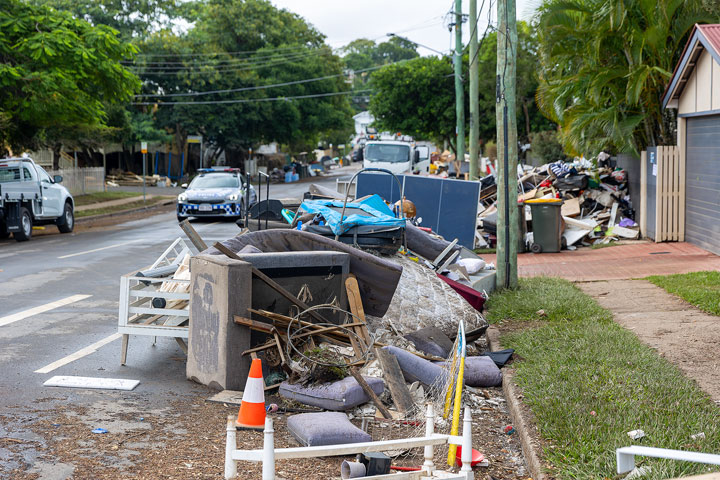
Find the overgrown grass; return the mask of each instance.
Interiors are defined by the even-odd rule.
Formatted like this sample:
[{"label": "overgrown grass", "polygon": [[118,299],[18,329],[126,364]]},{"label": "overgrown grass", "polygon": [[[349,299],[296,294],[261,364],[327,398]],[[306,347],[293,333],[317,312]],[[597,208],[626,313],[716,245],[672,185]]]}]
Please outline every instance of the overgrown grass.
[{"label": "overgrown grass", "polygon": [[711,314],[720,316],[720,272],[716,271],[706,271],[683,274],[676,274],[664,276],[654,276],[648,277],[648,280],[664,289],[670,293],[674,294],[704,311]]},{"label": "overgrown grass", "polygon": [[[577,479],[611,478],[615,476],[615,448],[635,443],[649,446],[714,452],[720,449],[720,411],[706,394],[676,368],[612,320],[611,314],[567,281],[551,278],[534,278],[521,281],[521,289],[496,293],[489,301],[489,319],[507,330],[500,339],[504,347],[515,348],[522,360],[516,363],[516,380],[523,390],[524,400],[534,413],[540,433],[548,441],[543,456],[552,466],[556,477]],[[644,478],[669,478],[707,471],[707,466],[682,462],[647,460],[653,472]],[[640,428],[647,434],[644,439],[632,441],[626,432]],[[695,442],[689,436],[704,431],[707,440]],[[535,313],[544,309],[545,317]],[[523,328],[537,325],[540,319],[539,328]]]},{"label": "overgrown grass", "polygon": [[162,199],[154,198],[149,200],[145,203],[141,200],[129,203],[102,208],[84,210],[75,212],[75,217],[79,218],[102,214],[115,213],[122,211],[136,209],[145,206],[154,206],[162,201]]},{"label": "overgrown grass", "polygon": [[96,203],[132,197],[140,196],[142,193],[119,191],[108,191],[106,192],[99,192],[74,196],[73,198],[76,206],[83,206]]}]

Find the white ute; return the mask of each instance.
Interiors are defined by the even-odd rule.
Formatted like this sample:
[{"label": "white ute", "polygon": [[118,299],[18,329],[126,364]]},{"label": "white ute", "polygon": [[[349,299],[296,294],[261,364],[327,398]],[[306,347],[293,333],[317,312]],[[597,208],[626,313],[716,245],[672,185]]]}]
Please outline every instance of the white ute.
[{"label": "white ute", "polygon": [[53,178],[30,158],[8,158],[0,160],[0,238],[6,238],[12,233],[16,241],[26,241],[30,239],[33,225],[57,224],[60,233],[70,233],[74,226],[74,201],[68,190],[60,184],[63,176],[57,175]]}]

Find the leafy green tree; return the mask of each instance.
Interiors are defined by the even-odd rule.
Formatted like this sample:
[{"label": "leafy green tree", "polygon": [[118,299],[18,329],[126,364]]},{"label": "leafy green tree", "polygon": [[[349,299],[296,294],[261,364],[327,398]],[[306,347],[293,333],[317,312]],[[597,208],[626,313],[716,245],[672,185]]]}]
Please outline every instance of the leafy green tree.
[{"label": "leafy green tree", "polygon": [[[274,7],[267,0],[211,0],[198,9],[196,26],[181,38],[165,30],[153,34],[140,46],[146,55],[137,60],[136,67],[144,82],[143,91],[151,101],[154,94],[173,93],[174,97],[157,97],[158,109],[156,115],[159,125],[175,131],[177,144],[181,149],[188,134],[200,134],[233,162],[242,159],[249,148],[260,143],[275,141],[290,145],[299,144],[352,121],[347,95],[340,95],[349,89],[343,78],[343,63],[324,43],[324,37],[297,15]],[[321,81],[299,82],[297,81],[327,76]],[[199,92],[224,91],[208,95],[194,95]],[[285,98],[278,101],[265,101],[269,98]],[[339,93],[333,96],[324,96],[328,93]],[[201,102],[228,102],[205,104]],[[308,98],[292,99],[299,96]]]},{"label": "leafy green tree", "polygon": [[455,102],[453,68],[448,60],[435,57],[421,57],[403,63],[389,65],[373,73],[371,83],[375,92],[370,101],[370,110],[375,118],[375,124],[381,129],[400,132],[420,138],[430,139],[440,143],[447,140],[454,148],[455,142]]},{"label": "leafy green tree", "polygon": [[546,0],[540,10],[539,24],[541,68],[537,101],[543,113],[561,126],[561,138],[566,147],[575,153],[591,153],[604,149],[637,153],[647,145],[673,144],[674,118],[661,108],[661,97],[689,33],[695,23],[703,23],[714,20],[699,0],[628,0],[621,2],[613,0]]},{"label": "leafy green tree", "polygon": [[[448,59],[438,59],[434,57],[424,57],[396,65],[390,65],[373,73],[371,85],[375,92],[370,104],[370,108],[381,128],[398,131],[439,141],[448,140],[453,150],[455,145],[455,101],[453,68]],[[530,27],[525,22],[518,22],[518,39],[517,115],[520,141],[529,141],[530,133],[552,129],[554,125],[541,114],[533,99],[539,83],[535,74],[538,65],[536,53],[537,41]],[[495,138],[496,78],[495,74],[497,37],[495,32],[491,32],[484,39],[478,53],[478,61],[480,72],[479,90],[480,94],[480,138],[485,143]],[[463,79],[468,79],[469,55],[463,57]],[[466,122],[469,121],[467,94],[469,89],[465,87]]]},{"label": "leafy green tree", "polygon": [[[348,69],[353,72],[353,88],[354,92],[365,92],[369,87],[369,81],[373,71],[362,71],[372,68],[418,57],[415,44],[398,37],[391,37],[388,41],[377,44],[374,40],[358,39],[351,42],[341,50],[341,54]],[[353,106],[355,112],[367,110],[369,105],[363,96],[357,96]]]},{"label": "leafy green tree", "polygon": [[[516,100],[517,114],[518,136],[521,142],[528,142],[532,132],[548,130],[553,129],[553,123],[543,116],[535,102],[535,96],[538,86],[538,78],[536,73],[539,66],[537,54],[538,41],[533,29],[525,22],[519,21],[517,25],[518,34]],[[496,132],[496,118],[495,114],[496,100],[496,94],[497,32],[490,32],[483,41],[478,54],[480,74],[479,86],[480,106],[480,113],[479,123],[481,139],[486,140],[495,138]]]},{"label": "leafy green tree", "polygon": [[189,11],[190,4],[185,4],[176,0],[30,0],[33,4],[49,6],[61,11],[68,11],[78,18],[83,19],[94,25],[106,25],[118,31],[122,39],[127,41],[134,38],[143,37],[151,32],[168,26],[172,20]]},{"label": "leafy green tree", "polygon": [[0,131],[0,145],[19,150],[52,144],[65,135],[72,135],[72,130],[88,132],[105,127],[107,116],[107,105],[128,101],[139,87],[139,80],[120,62],[133,56],[136,51],[134,47],[119,40],[114,30],[105,26],[92,26],[86,21],[74,18],[70,13],[57,11],[49,7],[32,5],[19,0],[3,0],[3,7],[0,11],[0,121],[5,125]]}]

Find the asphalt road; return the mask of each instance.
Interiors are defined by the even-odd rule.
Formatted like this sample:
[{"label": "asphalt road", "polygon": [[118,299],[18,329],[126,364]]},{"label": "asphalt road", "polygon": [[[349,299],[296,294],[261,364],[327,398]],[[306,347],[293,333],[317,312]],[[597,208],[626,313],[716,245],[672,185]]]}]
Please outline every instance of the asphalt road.
[{"label": "asphalt road", "polygon": [[[202,388],[185,379],[185,355],[172,338],[137,336],[130,336],[127,366],[120,366],[121,342],[117,334],[119,286],[120,276],[150,264],[178,237],[184,237],[173,211],[165,211],[145,218],[117,224],[84,230],[69,234],[41,235],[21,244],[10,239],[0,241],[0,403],[0,414],[6,421],[0,423],[0,438],[10,431],[16,439],[34,435],[21,427],[23,420],[40,405],[47,410],[61,402],[71,402],[76,405],[96,403],[100,400],[123,398],[94,391],[43,386],[43,382],[56,375],[69,375],[140,380],[140,385],[124,395],[142,397],[160,405],[166,396],[187,393]],[[240,231],[233,222],[206,220],[193,225],[208,244],[235,236]],[[308,184],[272,185],[271,198],[299,197]],[[0,467],[14,467],[3,462],[14,462],[0,447]],[[329,177],[317,182],[333,188],[337,177]],[[32,465],[36,460],[32,451],[26,451],[25,462]]]}]

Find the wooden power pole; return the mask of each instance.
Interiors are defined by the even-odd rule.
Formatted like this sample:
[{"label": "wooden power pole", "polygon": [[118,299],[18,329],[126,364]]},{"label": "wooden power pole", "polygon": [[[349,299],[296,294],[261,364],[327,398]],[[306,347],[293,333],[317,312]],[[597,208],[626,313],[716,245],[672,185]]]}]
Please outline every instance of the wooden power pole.
[{"label": "wooden power pole", "polygon": [[[456,103],[456,159],[461,165],[464,161],[465,147],[465,121],[464,94],[462,72],[462,54],[463,50],[462,37],[462,0],[455,0],[455,46],[454,67],[455,81]],[[456,172],[457,178],[460,178],[460,172]]]},{"label": "wooden power pole", "polygon": [[517,42],[516,11],[515,0],[498,0],[497,7],[498,25],[496,107],[498,166],[497,190],[498,194],[497,251],[497,287],[502,288],[515,288],[517,284],[517,253],[519,241],[519,210],[517,204],[517,137],[516,114],[516,64]]},{"label": "wooden power pole", "polygon": [[478,176],[479,134],[479,74],[478,51],[478,25],[477,0],[470,0],[470,7],[469,11],[471,35],[470,40],[469,55],[470,59],[469,64],[469,96],[470,118],[469,149],[469,174],[470,180],[477,180]]}]

